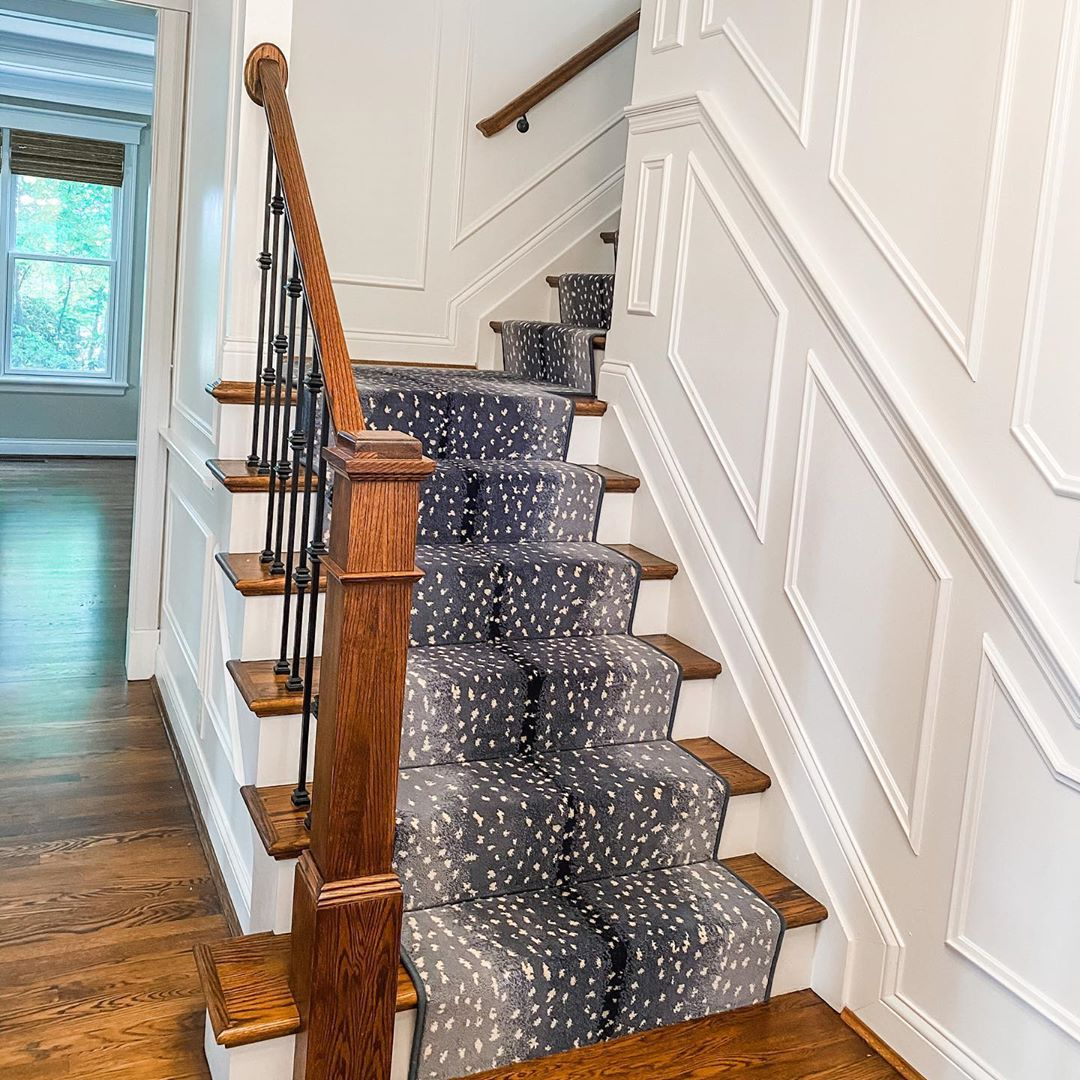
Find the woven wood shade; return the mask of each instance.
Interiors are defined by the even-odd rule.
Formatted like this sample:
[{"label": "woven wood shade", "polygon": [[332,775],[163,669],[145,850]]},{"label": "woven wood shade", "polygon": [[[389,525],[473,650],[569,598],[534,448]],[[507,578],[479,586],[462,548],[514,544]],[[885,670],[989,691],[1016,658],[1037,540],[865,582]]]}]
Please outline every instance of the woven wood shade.
[{"label": "woven wood shade", "polygon": [[17,174],[117,187],[122,186],[124,175],[125,147],[123,143],[94,140],[65,135],[17,130],[12,130],[10,134],[11,144],[11,171]]}]

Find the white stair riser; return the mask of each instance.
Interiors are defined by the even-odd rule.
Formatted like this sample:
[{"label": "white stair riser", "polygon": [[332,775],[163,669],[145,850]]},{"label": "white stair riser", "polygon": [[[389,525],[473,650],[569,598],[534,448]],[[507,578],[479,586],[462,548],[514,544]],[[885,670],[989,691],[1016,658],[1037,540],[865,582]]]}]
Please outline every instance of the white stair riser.
[{"label": "white stair riser", "polygon": [[[291,927],[293,884],[296,859],[276,860],[266,854],[253,826],[252,844],[255,851],[252,879],[251,925],[244,932],[253,933],[268,931],[287,933]],[[720,858],[732,858],[753,850],[756,844],[762,797],[755,794],[734,797],[730,801],[725,819],[720,848],[718,854]]]},{"label": "white stair riser", "polygon": [[[245,459],[250,451],[253,414],[253,407],[244,405],[229,405],[220,407],[219,413],[220,419],[218,445],[218,455],[225,459]],[[593,464],[599,460],[600,429],[603,418],[598,416],[575,416],[572,426],[568,460],[582,464]]]},{"label": "white stair riser", "polygon": [[[284,601],[284,596],[243,596],[235,590],[230,590],[228,602],[230,610],[229,624],[231,639],[229,645],[235,658],[244,660],[276,659],[279,654]],[[667,629],[670,581],[641,581],[633,622],[633,632],[638,635],[665,633]],[[317,644],[322,645],[322,615],[325,605],[320,603],[317,625]]]},{"label": "white stair riser", "polygon": [[[212,1080],[293,1080],[293,1061],[295,1050],[295,1036],[289,1036],[229,1049],[219,1046],[215,1040],[211,1023],[207,1015],[204,1038],[204,1049]],[[392,1063],[390,1080],[407,1080],[416,1020],[416,1009],[397,1014],[395,1021]]]},{"label": "white stair riser", "polygon": [[[291,1036],[229,1049],[217,1045],[208,1017],[204,1044],[212,1080],[292,1080],[295,1039]],[[817,930],[816,925],[789,931],[785,936],[780,952],[773,983],[773,996],[811,987],[813,953]],[[393,1055],[390,1080],[407,1080],[416,1020],[416,1010],[398,1013],[395,1021]]]},{"label": "white stair riser", "polygon": [[[227,550],[235,552],[262,551],[265,540],[267,497],[266,493],[233,493],[226,517],[229,532],[223,542]],[[630,543],[633,506],[633,492],[612,492],[604,495],[597,532],[597,540],[603,544]]]}]

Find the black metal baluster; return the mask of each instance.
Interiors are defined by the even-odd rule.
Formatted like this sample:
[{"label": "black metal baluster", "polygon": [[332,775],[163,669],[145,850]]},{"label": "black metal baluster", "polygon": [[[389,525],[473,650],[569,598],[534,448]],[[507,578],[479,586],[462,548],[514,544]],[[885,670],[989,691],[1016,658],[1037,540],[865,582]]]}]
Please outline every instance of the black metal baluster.
[{"label": "black metal baluster", "polygon": [[[311,485],[310,467],[304,468],[302,464],[302,452],[306,442],[303,410],[305,403],[302,397],[305,377],[308,324],[308,311],[306,303],[302,301],[300,315],[299,354],[296,376],[297,398],[295,414],[296,422],[289,436],[289,443],[292,453],[291,479],[284,589],[284,607],[279,655],[274,674],[289,675],[292,670],[288,654],[292,593],[294,578],[294,564],[297,560],[296,537],[299,482],[302,470],[306,489]],[[297,585],[298,597],[297,601],[298,611],[302,611],[304,594]],[[289,690],[299,690],[303,685],[290,685],[294,680],[288,679],[286,685]],[[308,501],[306,497],[303,512],[306,519],[308,511]],[[300,545],[306,544],[306,528]]]},{"label": "black metal baluster", "polygon": [[[317,708],[313,691],[317,621],[322,558],[327,551],[323,536],[326,495],[326,465],[322,452],[326,446],[331,421],[326,397],[323,395],[320,413],[320,430],[316,501],[309,556],[311,561],[311,582],[307,630],[298,784],[291,797],[292,804],[299,808],[310,806],[310,794],[307,787],[307,764],[311,721],[313,708]],[[315,351],[318,355],[318,344],[316,340]]]},{"label": "black metal baluster", "polygon": [[313,350],[310,371],[304,382],[306,394],[304,403],[305,445],[304,453],[305,483],[300,520],[301,532],[298,548],[298,561],[294,574],[295,585],[298,598],[295,623],[291,673],[285,687],[294,693],[304,688],[304,679],[301,674],[303,631],[306,593],[311,583],[311,572],[307,562],[312,495],[318,472],[318,464],[314,459],[316,430],[321,412],[321,398],[323,383],[317,348]]},{"label": "black metal baluster", "polygon": [[[277,330],[272,342],[276,365],[274,387],[269,467],[270,477],[264,548],[260,556],[260,562],[273,564],[275,554],[273,544],[277,489],[276,476],[280,443],[284,371],[287,361],[288,339],[285,333],[288,281],[285,268],[289,265],[291,233],[286,219],[282,242],[281,270],[279,274],[280,294],[277,316]],[[284,567],[276,568],[271,564],[271,573],[284,573]]]},{"label": "black metal baluster", "polygon": [[258,473],[269,474],[271,467],[269,458],[271,423],[270,393],[276,379],[273,342],[276,306],[280,278],[284,275],[284,267],[279,255],[285,205],[279,173],[275,180],[274,193],[270,202],[272,222],[271,262],[269,288],[266,293],[268,310],[264,330],[260,328],[260,335],[265,351],[265,365],[261,376],[262,396],[264,400],[261,456],[258,465]]},{"label": "black metal baluster", "polygon": [[260,300],[254,390],[254,411],[253,416],[251,450],[246,463],[250,467],[260,466],[259,439],[262,399],[261,365],[265,346],[268,275],[272,265],[270,249],[271,206],[273,187],[274,163],[272,142],[268,141],[262,249],[257,260],[261,273]]},{"label": "black metal baluster", "polygon": [[[292,274],[287,283],[285,291],[288,297],[289,321],[285,384],[284,389],[284,407],[282,416],[280,452],[271,484],[278,483],[274,556],[270,569],[272,574],[286,574],[286,596],[289,588],[289,575],[283,556],[283,546],[285,519],[286,490],[292,469],[291,456],[289,452],[295,383],[297,308],[302,292],[299,262],[294,254],[292,266]],[[288,551],[288,558],[291,563],[292,552]]]}]

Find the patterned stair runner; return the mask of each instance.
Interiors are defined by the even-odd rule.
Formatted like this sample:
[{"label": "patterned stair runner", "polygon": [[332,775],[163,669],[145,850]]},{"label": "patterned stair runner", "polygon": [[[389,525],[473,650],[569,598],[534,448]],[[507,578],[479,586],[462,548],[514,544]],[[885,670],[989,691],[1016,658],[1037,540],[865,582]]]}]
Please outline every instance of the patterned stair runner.
[{"label": "patterned stair runner", "polygon": [[[357,367],[357,382],[371,427],[403,430],[418,438],[438,467],[422,491],[417,561],[426,574],[415,589],[402,742],[395,863],[406,893],[402,954],[420,994],[411,1076],[432,1080],[456,1077],[621,1035],[765,1000],[785,927],[781,915],[715,859],[729,792],[717,774],[669,739],[681,680],[679,665],[629,632],[641,577],[637,563],[593,541],[605,486],[601,475],[565,462],[579,371],[550,362],[549,340],[530,332],[510,335],[519,375]],[[599,275],[568,275],[563,316],[609,324],[611,285]]]}]

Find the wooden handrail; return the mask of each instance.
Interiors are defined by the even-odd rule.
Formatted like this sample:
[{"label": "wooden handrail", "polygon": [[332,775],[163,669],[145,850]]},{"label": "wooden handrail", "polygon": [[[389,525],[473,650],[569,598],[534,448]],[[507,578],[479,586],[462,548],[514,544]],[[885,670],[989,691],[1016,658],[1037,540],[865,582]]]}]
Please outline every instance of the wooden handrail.
[{"label": "wooden handrail", "polygon": [[525,116],[533,108],[635,33],[639,27],[641,13],[639,9],[512,100],[502,108],[479,122],[476,126],[485,137],[491,137]]},{"label": "wooden handrail", "polygon": [[249,98],[264,108],[314,334],[319,350],[322,371],[334,426],[337,431],[357,434],[364,429],[364,420],[337,304],[286,93],[288,71],[285,56],[276,45],[264,43],[252,49],[245,64],[244,81]]}]

